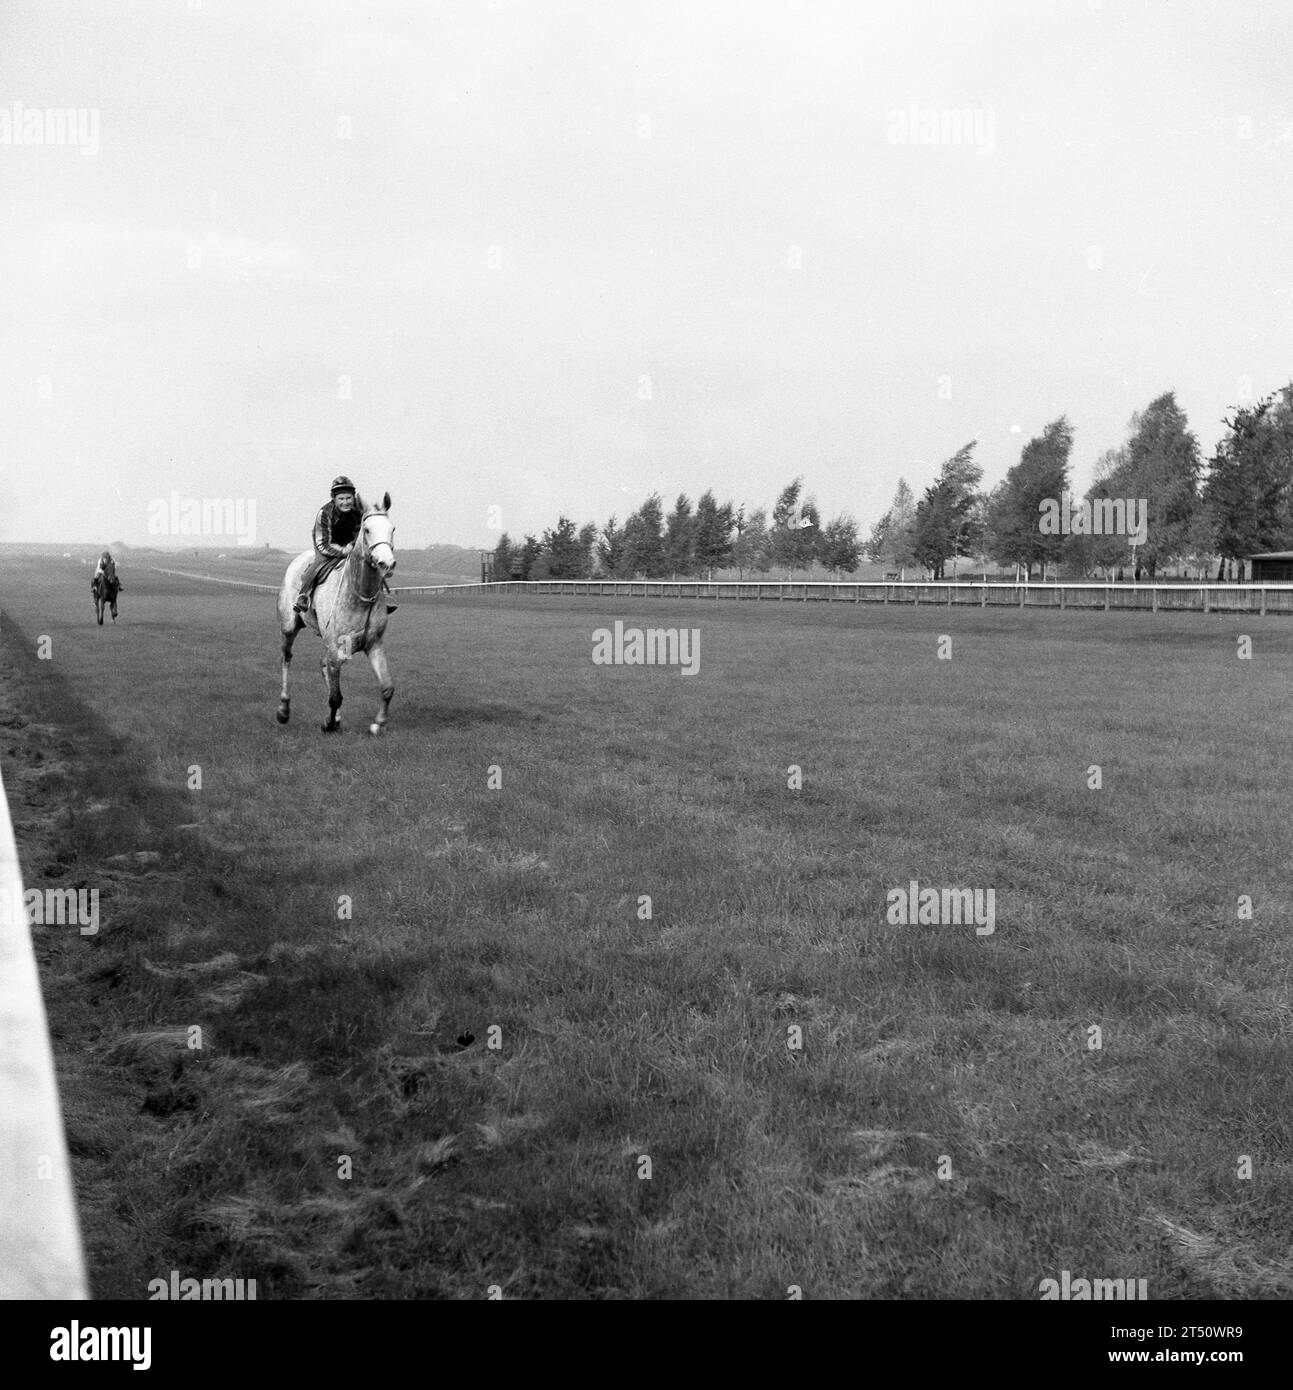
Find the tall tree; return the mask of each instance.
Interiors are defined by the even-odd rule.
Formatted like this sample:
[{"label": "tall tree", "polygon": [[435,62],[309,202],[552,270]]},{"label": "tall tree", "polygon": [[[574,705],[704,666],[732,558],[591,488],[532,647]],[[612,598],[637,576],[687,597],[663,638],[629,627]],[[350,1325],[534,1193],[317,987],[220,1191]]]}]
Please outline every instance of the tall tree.
[{"label": "tall tree", "polygon": [[985,550],[996,563],[1017,565],[1028,523],[1020,517],[1012,504],[1012,490],[1008,481],[1004,478],[988,494],[985,507]]},{"label": "tall tree", "polygon": [[[1065,538],[1063,553],[1067,561],[1083,578],[1099,571],[1109,578],[1114,577],[1120,568],[1130,563],[1129,538],[1124,535],[1076,531]],[[1120,446],[1105,451],[1097,460],[1093,472],[1093,481],[1084,496],[1084,501],[1095,511],[1104,500],[1124,497],[1128,482],[1129,459],[1126,447]]]},{"label": "tall tree", "polygon": [[507,533],[503,532],[494,550],[493,573],[495,581],[509,581],[513,576],[513,569],[518,557]]},{"label": "tall tree", "polygon": [[794,555],[794,568],[810,569],[814,561],[820,559],[822,548],[822,532],[820,512],[815,497],[809,496],[801,503],[798,528],[791,533],[797,537],[792,548]]},{"label": "tall tree", "polygon": [[1127,443],[1129,480],[1132,490],[1128,496],[1147,501],[1146,540],[1138,549],[1137,559],[1153,577],[1158,567],[1185,553],[1189,546],[1195,512],[1199,504],[1198,487],[1201,468],[1198,444],[1172,391],[1163,394],[1132,419],[1130,436]]},{"label": "tall tree", "polygon": [[917,505],[911,534],[914,559],[928,570],[933,580],[943,580],[945,563],[952,553],[955,543],[956,521],[947,492],[935,484],[927,488]]},{"label": "tall tree", "polygon": [[625,551],[624,531],[618,527],[616,518],[613,514],[602,529],[597,543],[596,552],[598,562],[601,572],[609,578],[617,578],[626,577],[624,569]]},{"label": "tall tree", "polygon": [[773,506],[769,534],[769,540],[772,563],[786,567],[788,573],[792,570],[798,555],[798,538],[794,533],[798,528],[799,503],[802,490],[802,478],[798,477],[783,488]]},{"label": "tall tree", "polygon": [[873,529],[866,548],[871,560],[905,576],[905,568],[916,561],[912,547],[912,530],[915,519],[916,504],[909,485],[900,477],[891,507]]},{"label": "tall tree", "polygon": [[820,516],[815,499],[802,497],[802,478],[796,478],[781,491],[773,508],[770,541],[773,562],[786,567],[788,578],[799,568],[808,568],[817,554],[820,542]]},{"label": "tall tree", "polygon": [[1053,535],[1041,529],[1048,514],[1043,505],[1057,511],[1068,488],[1068,470],[1074,432],[1066,417],[1061,415],[1025,445],[1019,462],[1010,469],[1004,481],[992,494],[987,511],[987,543],[990,554],[1001,563],[1021,565],[1030,576],[1034,565],[1057,564],[1064,550],[1065,536],[1058,529]]},{"label": "tall tree", "polygon": [[662,578],[668,573],[663,541],[663,505],[659,493],[652,493],[641,507],[626,520],[624,531],[625,554],[624,559],[625,571],[629,576],[640,575],[646,578]]},{"label": "tall tree", "polygon": [[576,524],[569,518],[561,515],[555,527],[545,531],[542,542],[542,550],[546,560],[546,576],[555,579],[569,579],[581,577],[582,555]]},{"label": "tall tree", "polygon": [[668,570],[672,576],[688,576],[694,571],[695,521],[690,500],[685,493],[679,495],[665,523],[664,540],[664,553]]},{"label": "tall tree", "polygon": [[694,555],[697,568],[703,571],[711,580],[715,571],[727,565],[732,555],[733,510],[731,501],[719,506],[711,489],[707,490],[698,501],[695,516],[695,538]]},{"label": "tall tree", "polygon": [[756,508],[747,517],[743,504],[734,516],[734,529],[736,533],[732,548],[731,560],[738,567],[738,578],[743,579],[749,574],[766,573],[772,564],[771,547],[765,508]]},{"label": "tall tree", "polygon": [[1293,547],[1293,382],[1251,406],[1236,406],[1233,417],[1225,421],[1227,429],[1211,460],[1201,494],[1210,525],[1214,553],[1220,557],[1217,578],[1221,578],[1227,560],[1238,564],[1250,554]]},{"label": "tall tree", "polygon": [[595,550],[598,537],[598,530],[595,524],[590,522],[581,527],[578,534],[579,564],[579,578],[590,578],[594,575],[596,562]]},{"label": "tall tree", "polygon": [[857,568],[861,550],[856,519],[846,514],[837,514],[823,529],[821,537],[820,559],[830,573],[836,575],[851,573]]},{"label": "tall tree", "polygon": [[978,487],[983,471],[973,460],[974,441],[964,446],[942,464],[937,482],[928,489],[917,506],[911,532],[912,549],[916,559],[930,570],[937,581],[944,577],[946,561],[959,555],[971,555],[978,547],[981,526]]},{"label": "tall tree", "polygon": [[517,577],[523,580],[528,580],[536,577],[533,572],[535,564],[543,550],[542,544],[532,535],[528,534],[524,538],[524,542],[519,555],[519,572]]}]

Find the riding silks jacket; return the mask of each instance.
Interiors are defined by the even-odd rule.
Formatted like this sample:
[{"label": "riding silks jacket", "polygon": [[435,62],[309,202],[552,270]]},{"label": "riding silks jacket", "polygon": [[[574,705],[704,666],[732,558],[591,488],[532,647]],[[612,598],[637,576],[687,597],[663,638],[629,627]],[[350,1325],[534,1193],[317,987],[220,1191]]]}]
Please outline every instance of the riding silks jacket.
[{"label": "riding silks jacket", "polygon": [[313,544],[317,555],[325,558],[338,559],[343,556],[344,546],[353,542],[358,535],[362,518],[361,505],[357,496],[355,504],[350,512],[342,513],[331,500],[319,510],[313,527]]}]

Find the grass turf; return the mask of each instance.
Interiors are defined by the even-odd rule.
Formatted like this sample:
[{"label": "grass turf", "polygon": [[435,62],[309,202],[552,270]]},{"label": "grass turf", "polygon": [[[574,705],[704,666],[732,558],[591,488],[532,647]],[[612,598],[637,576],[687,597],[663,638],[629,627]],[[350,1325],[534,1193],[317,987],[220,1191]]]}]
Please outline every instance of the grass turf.
[{"label": "grass turf", "polygon": [[[379,698],[364,660],[344,672],[343,734],[326,739],[314,638],[298,638],[292,724],[276,727],[277,653],[271,597],[132,574],[117,628],[97,629],[79,581],[42,583],[7,570],[3,625],[12,712],[0,738],[29,884],[98,886],[103,930],[93,939],[53,927],[38,936],[96,1295],[143,1298],[149,1278],[254,1277],[264,1297],[567,1297],[912,1297],[1037,1297],[1040,1280],[1059,1276],[1147,1278],[1150,1298],[1288,1297],[1290,1181],[1288,778],[1280,754],[1293,631],[1276,619],[614,600],[405,600],[389,629],[395,699],[387,738],[362,736]],[[592,665],[592,631],[618,618],[640,626],[700,627],[701,672]],[[911,882],[994,890],[996,930],[887,922],[886,893]],[[1236,659],[1236,633],[1254,635],[1253,660]]]}]

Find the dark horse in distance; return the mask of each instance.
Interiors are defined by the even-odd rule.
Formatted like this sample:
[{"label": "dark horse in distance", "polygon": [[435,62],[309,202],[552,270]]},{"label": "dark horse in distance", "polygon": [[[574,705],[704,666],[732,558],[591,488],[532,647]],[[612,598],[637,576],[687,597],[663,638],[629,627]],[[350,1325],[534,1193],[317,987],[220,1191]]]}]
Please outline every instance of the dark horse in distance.
[{"label": "dark horse in distance", "polygon": [[98,625],[103,625],[105,608],[110,608],[112,619],[116,621],[118,614],[117,601],[118,595],[124,587],[117,574],[114,561],[109,551],[105,550],[100,557],[91,582],[91,587]]}]

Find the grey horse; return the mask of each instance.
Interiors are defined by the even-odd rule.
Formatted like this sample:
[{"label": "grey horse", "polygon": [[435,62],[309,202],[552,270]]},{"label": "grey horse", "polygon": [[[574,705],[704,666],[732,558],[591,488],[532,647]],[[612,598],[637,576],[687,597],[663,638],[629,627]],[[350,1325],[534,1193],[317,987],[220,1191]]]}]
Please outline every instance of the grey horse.
[{"label": "grey horse", "polygon": [[323,673],[329,694],[329,716],[321,729],[330,733],[341,728],[337,711],[342,703],[340,672],[343,664],[361,651],[366,653],[381,690],[382,703],[369,730],[375,736],[384,731],[394,690],[382,644],[388,619],[384,580],[395,568],[394,527],[388,515],[392,500],[387,492],[380,506],[367,508],[362,516],[360,530],[346,557],[316,584],[308,613],[303,615],[293,609],[302,574],[313,557],[313,550],[302,551],[287,567],[277,604],[282,654],[282,687],[276,719],[286,725],[290,716],[289,671],[295,634],[308,625],[324,642]]}]

